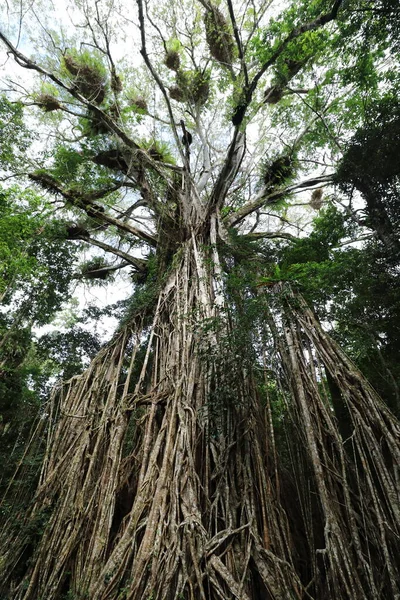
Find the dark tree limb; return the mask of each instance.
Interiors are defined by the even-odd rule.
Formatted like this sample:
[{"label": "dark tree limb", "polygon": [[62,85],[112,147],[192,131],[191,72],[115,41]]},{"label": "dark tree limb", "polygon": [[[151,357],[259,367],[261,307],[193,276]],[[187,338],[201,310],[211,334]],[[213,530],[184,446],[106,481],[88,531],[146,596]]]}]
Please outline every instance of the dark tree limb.
[{"label": "dark tree limb", "polygon": [[173,134],[182,159],[185,165],[187,162],[186,157],[181,145],[172,110],[171,104],[165,87],[161,79],[152,64],[147,53],[145,25],[143,5],[143,0],[137,0],[139,17],[139,23],[141,38],[141,44],[142,46],[140,52],[146,65],[164,97],[170,119],[170,122]]},{"label": "dark tree limb", "polygon": [[[67,239],[72,240],[85,242],[100,248],[106,252],[113,254],[123,259],[123,263],[119,263],[119,265],[111,267],[107,267],[108,270],[115,270],[130,265],[134,266],[137,271],[145,272],[147,261],[136,258],[125,252],[106,243],[91,237],[88,229],[84,225],[76,224],[68,224],[66,228],[67,230]],[[106,270],[104,266],[103,270]]]},{"label": "dark tree limb", "polygon": [[233,29],[235,39],[238,50],[238,54],[241,65],[241,69],[243,73],[246,87],[249,85],[248,72],[246,63],[244,59],[244,54],[243,45],[240,36],[233,7],[232,0],[227,0],[228,8],[231,21]]},{"label": "dark tree limb", "polygon": [[222,206],[229,190],[237,174],[243,159],[245,151],[245,134],[240,132],[237,127],[234,132],[233,138],[228,150],[226,159],[212,191],[209,203],[209,211],[213,210],[217,206]]},{"label": "dark tree limb", "polygon": [[127,267],[129,263],[125,261],[115,265],[107,265],[102,267],[96,268],[86,272],[77,275],[77,277],[85,279],[85,278],[94,279],[98,278],[99,279],[106,279],[108,274]]},{"label": "dark tree limb", "polygon": [[[156,201],[144,169],[139,160],[133,160],[134,164],[132,165],[129,164],[129,157],[122,151],[117,148],[113,148],[101,152],[92,158],[92,161],[96,164],[107,167],[108,169],[122,173],[132,180],[133,186],[141,192],[143,199],[142,205],[145,205],[152,208],[156,208]],[[127,186],[126,181],[122,185]]]},{"label": "dark tree limb", "polygon": [[299,238],[289,233],[283,232],[250,232],[252,233],[244,234],[242,237],[247,240],[270,239],[285,239],[291,241],[298,241]]}]

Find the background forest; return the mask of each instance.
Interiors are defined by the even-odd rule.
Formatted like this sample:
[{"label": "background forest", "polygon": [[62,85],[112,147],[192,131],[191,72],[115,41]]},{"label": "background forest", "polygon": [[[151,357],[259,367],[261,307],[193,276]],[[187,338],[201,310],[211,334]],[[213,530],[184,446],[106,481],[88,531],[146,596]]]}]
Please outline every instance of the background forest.
[{"label": "background forest", "polygon": [[[400,387],[400,73],[400,6],[392,0],[212,0],[186,0],[178,3],[114,0],[72,0],[68,4],[8,1],[0,10],[2,78],[0,101],[0,507],[0,596],[6,600],[311,599],[400,599]],[[81,302],[89,288],[101,302]]]}]

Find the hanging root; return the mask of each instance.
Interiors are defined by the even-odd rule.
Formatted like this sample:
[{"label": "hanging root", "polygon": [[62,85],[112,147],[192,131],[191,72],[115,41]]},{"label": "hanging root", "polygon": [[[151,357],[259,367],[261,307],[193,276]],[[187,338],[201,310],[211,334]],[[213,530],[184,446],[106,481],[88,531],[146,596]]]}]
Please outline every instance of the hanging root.
[{"label": "hanging root", "polygon": [[[355,366],[328,335],[324,333],[316,317],[300,296],[289,293],[287,297],[284,332],[285,344],[281,338],[279,346],[294,401],[295,420],[302,425],[302,438],[307,448],[308,460],[311,464],[324,524],[324,548],[315,549],[323,560],[331,598],[398,598],[400,593],[399,545],[400,527],[400,504],[398,480],[400,425]],[[335,388],[330,390],[338,418],[334,414],[323,385],[324,369]],[[309,502],[304,494],[303,503]]]},{"label": "hanging root", "polygon": [[[292,433],[284,452],[291,454],[291,470],[280,466],[270,402],[261,401],[255,367],[232,352],[236,316],[224,304],[223,288],[210,285],[219,269],[217,248],[213,247],[212,278],[205,243],[199,248],[193,239],[185,245],[159,297],[152,323],[146,330],[136,318],[102,350],[84,374],[55,389],[47,412],[40,421],[47,424],[48,436],[40,479],[34,499],[20,517],[22,524],[17,532],[8,521],[2,533],[0,564],[2,597],[15,600],[59,600],[72,597],[81,600],[157,600],[200,599],[280,600],[308,598],[365,599],[398,599],[398,567],[395,550],[399,532],[398,501],[394,470],[398,463],[398,425],[370,387],[320,327],[314,316],[301,299],[286,305],[284,329],[269,317],[292,393],[285,392],[292,420]],[[351,418],[350,437],[343,440],[322,383],[324,367],[331,375]]]},{"label": "hanging root", "polygon": [[[228,380],[217,352],[227,322],[213,307],[213,290],[209,288],[205,258],[192,242],[184,249],[180,262],[159,297],[143,358],[143,331],[138,327],[125,329],[95,359],[86,373],[71,380],[53,394],[47,449],[35,498],[25,515],[25,525],[16,537],[5,527],[2,562],[8,568],[3,576],[3,590],[12,590],[14,600],[58,599],[72,593],[74,598],[97,600],[123,599],[226,598],[301,598],[302,584],[294,566],[288,521],[275,493],[269,471],[276,474],[265,435],[267,421],[265,409],[261,408],[253,378],[238,365],[234,382]],[[218,406],[208,400],[229,383],[231,397]],[[42,528],[33,541],[29,534],[29,524],[45,513]],[[219,333],[211,324],[224,321]],[[22,564],[31,553],[27,567]]]}]

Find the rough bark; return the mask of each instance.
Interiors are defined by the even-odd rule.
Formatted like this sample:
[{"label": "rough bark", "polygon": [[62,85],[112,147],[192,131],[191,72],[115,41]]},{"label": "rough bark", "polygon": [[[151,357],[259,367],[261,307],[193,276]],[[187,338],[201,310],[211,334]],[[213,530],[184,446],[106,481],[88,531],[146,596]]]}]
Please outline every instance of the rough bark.
[{"label": "rough bark", "polygon": [[[184,244],[160,294],[149,336],[147,350],[137,382],[132,380],[142,333],[137,323],[126,328],[96,357],[88,371],[59,389],[52,400],[59,413],[48,439],[48,448],[37,493],[25,519],[32,522],[44,508],[50,513],[27,574],[13,592],[15,599],[60,598],[69,588],[79,598],[103,599],[110,598],[272,598],[301,597],[302,585],[294,567],[289,529],[284,511],[279,502],[269,472],[269,445],[265,437],[268,417],[260,404],[251,373],[239,366],[226,368],[220,350],[223,337],[229,335],[229,320],[223,306],[216,301],[216,290],[203,240],[191,239]],[[2,563],[16,564],[30,543],[23,532],[9,546]],[[12,581],[15,572],[11,568],[4,577]]]},{"label": "rough bark", "polygon": [[[93,361],[88,371],[54,390],[48,414],[48,440],[38,488],[18,533],[7,522],[2,533],[2,594],[16,600],[56,600],[67,597],[96,600],[120,600],[198,598],[282,599],[293,598],[398,598],[398,564],[399,502],[396,471],[399,460],[399,425],[353,365],[324,332],[302,299],[288,294],[281,303],[283,312],[266,308],[265,319],[278,347],[288,384],[282,388],[288,403],[292,431],[285,448],[292,456],[289,470],[281,465],[275,441],[270,402],[261,401],[255,368],[235,352],[229,340],[235,326],[235,313],[226,302],[213,222],[209,229],[211,237],[191,236],[180,248],[159,294],[150,328],[136,316]],[[342,439],[321,380],[324,364],[346,401],[353,428],[351,440]],[[39,523],[41,528],[32,536],[32,525]],[[350,443],[354,453],[345,452]]]}]

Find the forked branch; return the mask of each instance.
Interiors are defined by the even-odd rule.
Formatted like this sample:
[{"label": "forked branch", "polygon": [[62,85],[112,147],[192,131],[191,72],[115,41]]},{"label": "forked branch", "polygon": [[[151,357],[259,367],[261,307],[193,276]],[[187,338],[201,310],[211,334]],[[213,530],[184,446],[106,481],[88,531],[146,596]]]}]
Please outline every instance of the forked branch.
[{"label": "forked branch", "polygon": [[232,119],[233,124],[238,128],[241,124],[260,80],[267,70],[273,65],[286,49],[290,42],[307,32],[315,30],[324,26],[328,23],[336,19],[339,10],[343,0],[336,0],[331,11],[323,14],[311,21],[298,26],[293,29],[279,45],[277,49],[273,53],[268,60],[266,60],[254,77],[249,85],[244,88],[241,95],[241,99],[234,112]]}]

